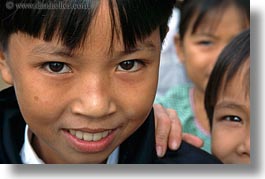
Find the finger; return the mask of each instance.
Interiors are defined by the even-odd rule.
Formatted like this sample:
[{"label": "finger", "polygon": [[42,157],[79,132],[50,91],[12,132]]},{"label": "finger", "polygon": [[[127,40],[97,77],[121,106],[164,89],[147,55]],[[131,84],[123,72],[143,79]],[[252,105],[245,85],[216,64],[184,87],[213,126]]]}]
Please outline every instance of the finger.
[{"label": "finger", "polygon": [[171,150],[177,150],[179,147],[181,143],[182,139],[182,128],[181,123],[179,119],[176,111],[172,109],[167,109],[167,113],[169,114],[169,117],[171,121],[171,127],[169,135],[169,139],[168,145]]},{"label": "finger", "polygon": [[157,126],[157,114],[158,116],[157,112],[158,114],[160,109],[161,110],[160,107],[161,109],[161,105],[159,104],[153,104],[154,113],[155,119],[155,130]]},{"label": "finger", "polygon": [[156,125],[155,133],[156,137],[155,136],[156,142],[156,149],[158,157],[163,157],[166,151],[167,147],[168,138],[171,126],[171,121],[167,112],[163,106],[156,104],[158,105],[154,105],[155,120],[157,124]]},{"label": "finger", "polygon": [[200,148],[204,145],[204,141],[200,138],[199,137],[192,134],[187,133],[183,133],[182,135],[182,139],[186,142],[196,147]]}]

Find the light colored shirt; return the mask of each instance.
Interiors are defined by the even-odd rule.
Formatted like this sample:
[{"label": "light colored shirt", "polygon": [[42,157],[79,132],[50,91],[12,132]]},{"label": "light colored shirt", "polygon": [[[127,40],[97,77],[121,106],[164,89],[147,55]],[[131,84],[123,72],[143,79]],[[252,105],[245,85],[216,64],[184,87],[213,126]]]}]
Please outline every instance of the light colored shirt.
[{"label": "light colored shirt", "polygon": [[[40,159],[32,147],[31,143],[32,135],[33,135],[31,131],[29,129],[27,124],[25,128],[24,139],[24,143],[20,152],[20,156],[21,156],[22,163],[27,164],[45,164],[42,159]],[[119,148],[118,146],[110,155],[108,158],[107,163],[108,164],[118,164]]]},{"label": "light colored shirt", "polygon": [[165,96],[158,98],[155,99],[155,103],[161,104],[163,107],[168,108],[174,109],[177,113],[180,120],[182,126],[183,132],[192,134],[197,136],[201,138],[204,142],[202,149],[210,153],[211,153],[211,138],[210,133],[203,129],[203,128],[198,121],[194,114],[194,111],[193,88],[192,84],[184,84],[182,85],[178,85],[174,87],[173,87],[167,92]]}]

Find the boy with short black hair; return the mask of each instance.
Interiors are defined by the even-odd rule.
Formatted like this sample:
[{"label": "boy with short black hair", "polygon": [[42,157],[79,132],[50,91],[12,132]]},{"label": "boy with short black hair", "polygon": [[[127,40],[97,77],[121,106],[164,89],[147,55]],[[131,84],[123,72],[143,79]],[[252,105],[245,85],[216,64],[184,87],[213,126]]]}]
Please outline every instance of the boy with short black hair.
[{"label": "boy with short black hair", "polygon": [[[164,158],[158,158],[155,152],[154,123],[152,106],[156,90],[161,44],[167,30],[167,21],[171,13],[175,0],[146,0],[122,1],[116,0],[102,1],[86,0],[83,5],[85,9],[8,9],[1,6],[0,40],[1,44],[0,59],[0,70],[3,80],[14,87],[5,90],[0,93],[0,110],[1,126],[0,163],[148,163],[220,163],[214,157],[183,142],[178,152],[169,151]],[[67,0],[68,8],[77,1]]]}]

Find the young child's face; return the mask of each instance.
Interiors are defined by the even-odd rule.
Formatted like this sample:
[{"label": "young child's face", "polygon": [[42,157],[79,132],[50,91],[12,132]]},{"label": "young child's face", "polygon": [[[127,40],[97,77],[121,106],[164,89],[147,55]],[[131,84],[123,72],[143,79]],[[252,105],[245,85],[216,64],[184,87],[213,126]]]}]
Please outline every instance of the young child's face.
[{"label": "young child's face", "polygon": [[241,12],[234,6],[230,6],[222,12],[222,17],[219,13],[216,18],[216,11],[209,12],[205,18],[198,27],[197,31],[194,33],[192,33],[192,28],[194,23],[195,17],[194,17],[189,26],[186,33],[185,33],[183,41],[176,40],[176,47],[180,60],[184,63],[187,73],[187,74],[197,89],[203,93],[205,92],[206,86],[210,75],[218,56],[223,48],[228,44],[231,39],[244,29],[246,28],[246,22],[241,22],[245,20]]},{"label": "young child's face", "polygon": [[129,52],[124,51],[121,37],[114,36],[113,51],[109,53],[111,30],[110,19],[106,5],[102,3],[98,12],[90,27],[88,35],[82,50],[77,50],[72,57],[56,38],[50,42],[30,37],[22,33],[13,34],[10,39],[6,62],[7,66],[1,69],[4,73],[3,78],[14,86],[21,111],[25,120],[35,135],[33,146],[41,158],[48,163],[99,163],[104,162],[108,155],[141,125],[147,117],[151,109],[156,90],[161,44],[159,30],[155,31],[142,42],[138,41],[135,49]]},{"label": "young child's face", "polygon": [[233,79],[226,84],[226,88],[224,90],[223,83],[219,93],[216,104],[214,110],[212,129],[212,153],[219,158],[222,162],[227,163],[250,163],[250,103],[249,88],[246,83],[246,74],[249,69],[249,61],[242,66],[241,68],[235,75]]}]

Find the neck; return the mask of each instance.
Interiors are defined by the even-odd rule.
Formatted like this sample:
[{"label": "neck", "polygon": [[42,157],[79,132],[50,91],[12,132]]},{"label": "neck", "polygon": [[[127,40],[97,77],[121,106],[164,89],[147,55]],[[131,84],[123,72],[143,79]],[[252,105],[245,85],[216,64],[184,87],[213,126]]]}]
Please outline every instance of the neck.
[{"label": "neck", "polygon": [[210,132],[210,130],[208,118],[205,110],[204,103],[204,92],[201,91],[196,88],[194,88],[193,93],[193,97],[194,109],[195,117],[202,128],[208,133]]}]

